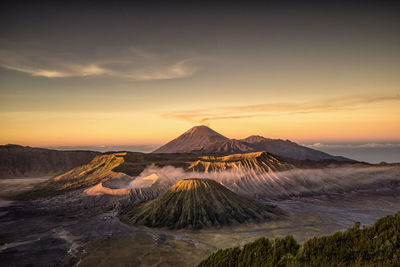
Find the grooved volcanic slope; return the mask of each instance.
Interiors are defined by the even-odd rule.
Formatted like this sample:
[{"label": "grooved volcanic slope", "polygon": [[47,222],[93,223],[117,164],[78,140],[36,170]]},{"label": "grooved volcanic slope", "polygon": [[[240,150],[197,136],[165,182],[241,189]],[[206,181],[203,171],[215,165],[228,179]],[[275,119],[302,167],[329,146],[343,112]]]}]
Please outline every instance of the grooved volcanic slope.
[{"label": "grooved volcanic slope", "polygon": [[193,178],[179,181],[166,192],[156,199],[143,205],[130,208],[126,210],[121,214],[123,219],[134,224],[141,224],[150,227],[166,227],[172,229],[179,229],[183,228],[194,229],[199,229],[204,227],[229,225],[249,221],[260,221],[278,217],[274,212],[274,208],[263,206],[246,198],[239,196],[214,180]]},{"label": "grooved volcanic slope", "polygon": [[196,161],[191,163],[187,169],[192,171],[211,172],[219,172],[232,169],[239,172],[251,172],[255,173],[262,172],[260,173],[278,171],[283,171],[295,168],[292,164],[279,160],[272,155],[266,152],[256,152],[254,153],[238,154],[230,155],[222,157],[210,156],[205,156]]}]

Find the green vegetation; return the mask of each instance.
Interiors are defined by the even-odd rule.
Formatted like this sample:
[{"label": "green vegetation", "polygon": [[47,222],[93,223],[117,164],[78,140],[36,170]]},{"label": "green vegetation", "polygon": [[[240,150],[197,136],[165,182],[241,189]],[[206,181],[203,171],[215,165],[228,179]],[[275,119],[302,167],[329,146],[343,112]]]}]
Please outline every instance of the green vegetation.
[{"label": "green vegetation", "polygon": [[218,250],[200,263],[199,266],[400,266],[400,212],[393,216],[387,216],[378,220],[375,224],[369,227],[360,228],[360,224],[356,223],[354,227],[344,232],[338,232],[329,236],[315,237],[308,240],[300,246],[292,236],[281,239],[270,240],[266,238],[262,238],[247,244],[241,248],[238,247]]},{"label": "green vegetation", "polygon": [[121,213],[121,219],[129,223],[140,224],[150,227],[166,227],[170,229],[179,229],[183,228],[196,229],[211,226],[221,226],[242,223],[248,221],[259,221],[278,217],[273,213],[275,209],[271,207],[263,206],[236,194],[215,181],[207,179],[185,179],[178,182],[158,198],[143,205],[130,207]]}]

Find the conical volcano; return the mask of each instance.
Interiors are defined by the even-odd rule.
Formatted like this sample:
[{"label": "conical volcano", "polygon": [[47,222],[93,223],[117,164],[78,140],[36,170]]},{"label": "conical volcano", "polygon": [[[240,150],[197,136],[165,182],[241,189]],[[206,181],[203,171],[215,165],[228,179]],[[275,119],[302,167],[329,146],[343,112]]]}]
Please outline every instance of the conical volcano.
[{"label": "conical volcano", "polygon": [[229,139],[206,126],[195,126],[175,139],[163,146],[154,151],[153,153],[191,153],[194,151],[201,151],[213,144],[221,143],[229,141]]},{"label": "conical volcano", "polygon": [[192,178],[194,179],[185,179],[180,181],[174,185],[166,192],[156,199],[141,206],[137,206],[126,210],[122,217],[130,223],[144,225],[150,227],[164,227],[172,229],[179,229],[183,228],[194,229],[198,229],[211,226],[222,226],[236,224],[251,221],[261,221],[276,218],[274,207],[264,206],[236,194],[214,180]]}]

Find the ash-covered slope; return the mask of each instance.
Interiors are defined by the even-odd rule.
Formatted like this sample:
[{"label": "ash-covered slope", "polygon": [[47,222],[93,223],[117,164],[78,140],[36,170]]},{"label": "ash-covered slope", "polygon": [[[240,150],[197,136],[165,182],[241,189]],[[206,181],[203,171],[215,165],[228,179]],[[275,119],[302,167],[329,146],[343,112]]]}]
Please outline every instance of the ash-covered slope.
[{"label": "ash-covered slope", "polygon": [[265,151],[275,155],[289,158],[297,160],[306,160],[321,161],[325,160],[344,161],[351,161],[351,160],[343,157],[333,156],[326,153],[302,146],[288,140],[274,139],[265,138],[261,136],[251,136],[247,138],[239,140],[226,138],[213,130],[205,126],[196,126],[191,129],[182,135],[154,151],[152,153],[187,153],[210,154],[216,153],[229,155],[227,154],[247,153]]},{"label": "ash-covered slope", "polygon": [[267,219],[277,218],[278,211],[273,207],[264,206],[236,194],[214,180],[206,179],[185,179],[180,181],[173,186],[166,192],[156,199],[140,206],[135,206],[127,209],[121,213],[121,218],[128,223],[144,225],[150,227],[164,227],[172,229],[179,229],[183,228],[194,229],[198,229],[211,226],[221,226],[254,221],[269,220]]},{"label": "ash-covered slope", "polygon": [[55,175],[59,174],[81,165],[90,162],[95,156],[101,153],[90,151],[62,151],[24,146],[16,145],[2,145],[0,148],[0,178],[33,177],[39,177]]}]

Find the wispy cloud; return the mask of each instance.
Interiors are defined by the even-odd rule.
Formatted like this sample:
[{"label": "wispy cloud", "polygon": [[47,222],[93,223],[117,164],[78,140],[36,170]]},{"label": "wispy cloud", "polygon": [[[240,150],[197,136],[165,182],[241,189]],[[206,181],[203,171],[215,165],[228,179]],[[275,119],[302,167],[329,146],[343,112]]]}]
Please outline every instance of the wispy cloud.
[{"label": "wispy cloud", "polygon": [[315,143],[311,144],[302,144],[310,148],[321,149],[365,149],[384,148],[400,148],[400,143],[354,143],[356,144],[351,143],[339,144],[319,143]]},{"label": "wispy cloud", "polygon": [[154,53],[134,48],[127,48],[117,52],[113,52],[97,53],[97,55],[89,57],[87,54],[85,59],[79,58],[79,55],[64,54],[60,56],[56,56],[48,52],[31,50],[21,50],[15,51],[8,49],[0,49],[0,66],[4,68],[30,74],[31,76],[38,77],[56,78],[79,77],[106,76],[111,77],[128,79],[136,81],[167,80],[189,77],[195,74],[198,68],[195,64],[197,58]]},{"label": "wispy cloud", "polygon": [[400,101],[400,95],[354,95],[350,96],[323,99],[305,102],[287,103],[283,102],[279,103],[271,103],[255,105],[231,106],[218,107],[207,109],[185,110],[171,112],[162,114],[163,117],[173,119],[179,119],[197,123],[207,124],[212,121],[219,120],[237,119],[267,116],[292,115],[299,114],[322,113],[341,111],[349,111],[358,109],[365,105],[382,102],[396,101]]}]

